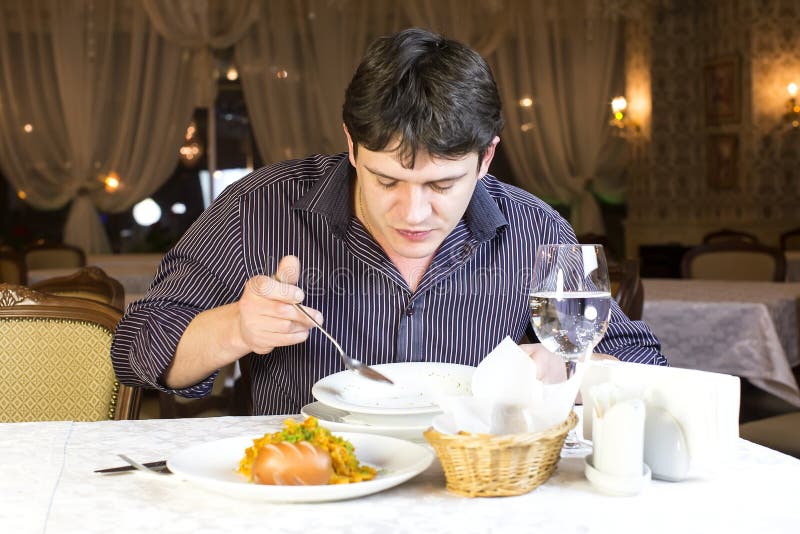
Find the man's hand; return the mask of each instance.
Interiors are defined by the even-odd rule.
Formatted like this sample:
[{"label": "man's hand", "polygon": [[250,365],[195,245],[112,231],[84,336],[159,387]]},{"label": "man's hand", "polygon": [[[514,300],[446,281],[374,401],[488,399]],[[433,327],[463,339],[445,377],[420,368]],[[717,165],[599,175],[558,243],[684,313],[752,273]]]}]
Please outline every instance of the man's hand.
[{"label": "man's hand", "polygon": [[[252,277],[246,284],[242,295],[237,304],[239,317],[239,337],[245,346],[246,352],[254,352],[258,354],[267,354],[277,347],[293,345],[305,341],[314,325],[312,321],[295,308],[293,304],[302,302],[304,295],[301,289],[295,286],[299,278],[300,265],[298,258],[286,255],[280,262],[276,273],[272,277],[261,275]],[[323,320],[322,314],[318,311],[306,308],[309,313],[321,324]]]},{"label": "man's hand", "polygon": [[524,344],[519,346],[535,361],[537,368],[537,379],[545,383],[558,383],[566,381],[566,367],[564,362],[561,357],[548,350],[542,344],[539,343],[535,344]]},{"label": "man's hand", "polygon": [[[556,354],[548,350],[541,344],[538,343],[536,344],[524,344],[519,346],[537,363],[537,378],[545,383],[557,383],[566,381],[566,367],[564,361]],[[615,356],[599,353],[592,353],[591,360],[617,360]]]}]

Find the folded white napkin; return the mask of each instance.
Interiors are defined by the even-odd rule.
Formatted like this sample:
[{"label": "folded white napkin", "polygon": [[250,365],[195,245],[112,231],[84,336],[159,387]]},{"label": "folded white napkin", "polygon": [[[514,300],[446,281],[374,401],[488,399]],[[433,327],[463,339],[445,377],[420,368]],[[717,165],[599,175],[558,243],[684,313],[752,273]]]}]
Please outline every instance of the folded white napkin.
[{"label": "folded white napkin", "polygon": [[713,473],[730,457],[738,435],[739,399],[740,393],[739,378],[730,375],[678,368],[610,361],[592,361],[582,365],[585,369],[581,389],[584,407],[583,428],[585,437],[591,440],[594,408],[597,401],[594,397],[595,392],[604,391],[593,387],[599,384],[611,383],[643,398],[648,408],[663,408],[677,420],[684,434],[691,461],[689,476],[705,476]]},{"label": "folded white napkin", "polygon": [[441,396],[436,400],[444,413],[435,419],[434,424],[438,430],[448,433],[460,432],[502,434],[541,431],[564,421],[572,408],[581,380],[580,371],[569,380],[559,384],[545,384],[536,378],[537,368],[531,357],[507,336],[496,348],[483,359],[474,372],[471,387],[472,395],[458,396]]}]

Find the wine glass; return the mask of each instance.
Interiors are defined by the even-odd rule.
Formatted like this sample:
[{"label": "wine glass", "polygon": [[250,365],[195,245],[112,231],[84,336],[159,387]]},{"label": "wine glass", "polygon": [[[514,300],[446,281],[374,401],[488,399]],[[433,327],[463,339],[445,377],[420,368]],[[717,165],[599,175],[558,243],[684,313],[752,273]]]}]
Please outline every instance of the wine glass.
[{"label": "wine glass", "polygon": [[[577,363],[585,359],[605,334],[610,315],[611,305],[610,285],[605,255],[602,245],[562,244],[545,244],[537,248],[529,297],[532,326],[537,337],[544,347],[560,356],[565,362],[568,380],[575,372]],[[563,446],[568,449],[582,449],[587,447],[576,438],[574,430],[570,430]]]}]

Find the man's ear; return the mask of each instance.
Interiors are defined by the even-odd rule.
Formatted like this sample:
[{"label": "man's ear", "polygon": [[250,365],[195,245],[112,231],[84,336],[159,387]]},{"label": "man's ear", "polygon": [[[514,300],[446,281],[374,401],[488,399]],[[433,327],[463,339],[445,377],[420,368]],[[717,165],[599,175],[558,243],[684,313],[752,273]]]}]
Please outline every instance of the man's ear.
[{"label": "man's ear", "polygon": [[492,160],[495,154],[496,148],[500,140],[499,136],[495,136],[495,137],[487,148],[483,156],[478,174],[479,179],[484,177],[488,172],[489,167]]},{"label": "man's ear", "polygon": [[355,169],[356,165],[355,156],[353,141],[345,124],[343,122],[342,126],[347,139],[348,147],[348,152],[349,160],[351,164]]}]

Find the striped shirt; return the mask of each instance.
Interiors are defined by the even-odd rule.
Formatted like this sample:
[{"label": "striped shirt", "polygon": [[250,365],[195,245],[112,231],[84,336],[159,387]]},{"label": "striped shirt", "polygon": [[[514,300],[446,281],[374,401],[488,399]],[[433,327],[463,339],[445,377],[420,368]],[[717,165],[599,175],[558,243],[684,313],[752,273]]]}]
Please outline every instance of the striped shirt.
[{"label": "striped shirt", "polygon": [[[167,253],[145,298],[131,304],[117,329],[111,355],[119,381],[129,385],[151,387],[189,397],[208,395],[216,374],[191,387],[178,390],[166,389],[158,382],[171,361],[183,331],[199,312],[239,300],[246,281],[255,274],[274,273],[281,258],[290,254],[299,257],[303,269],[298,284],[305,292],[304,304],[323,312],[326,327],[348,354],[369,364],[414,361],[434,361],[477,365],[506,335],[518,342],[526,335],[535,340],[530,323],[528,292],[535,251],[540,243],[576,243],[574,231],[556,211],[529,193],[503,183],[488,175],[479,181],[462,220],[440,246],[414,293],[391,261],[354,214],[350,192],[356,175],[345,154],[278,163],[258,170],[227,188],[187,231],[174,248]],[[319,378],[344,369],[335,347],[315,328],[305,342],[250,357],[254,414],[298,413],[303,405],[312,401],[311,387]],[[607,333],[596,349],[626,361],[666,365],[658,341],[643,322],[629,320],[614,302]]]}]

